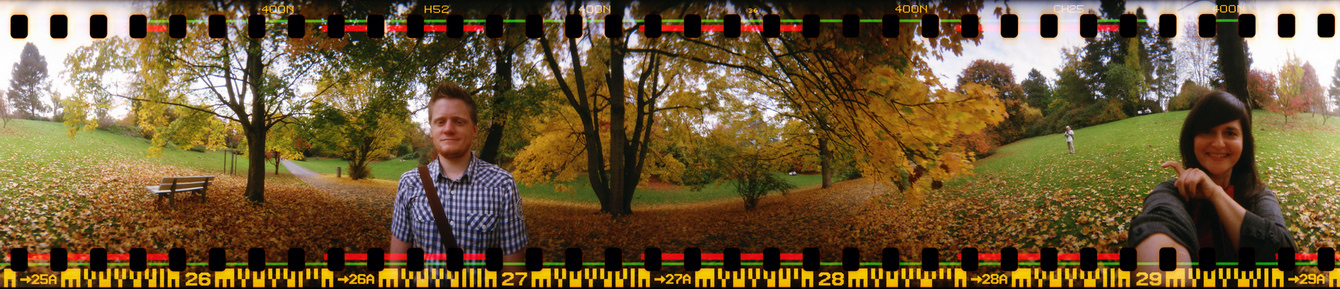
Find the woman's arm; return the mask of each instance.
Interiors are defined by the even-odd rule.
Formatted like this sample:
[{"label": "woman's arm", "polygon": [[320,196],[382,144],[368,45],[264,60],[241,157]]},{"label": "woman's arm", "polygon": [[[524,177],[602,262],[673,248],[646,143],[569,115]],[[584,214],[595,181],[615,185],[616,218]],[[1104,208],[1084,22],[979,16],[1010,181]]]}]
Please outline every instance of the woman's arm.
[{"label": "woman's arm", "polygon": [[1213,203],[1220,221],[1223,226],[1233,245],[1237,248],[1241,248],[1240,243],[1240,234],[1246,210],[1229,196],[1222,188],[1216,185],[1210,184],[1208,188],[1211,203]]},{"label": "woman's arm", "polygon": [[1230,235],[1236,237],[1238,248],[1250,247],[1254,249],[1258,255],[1258,260],[1277,260],[1273,257],[1282,247],[1297,248],[1291,234],[1286,227],[1284,219],[1280,210],[1279,203],[1273,192],[1266,190],[1252,201],[1248,201],[1241,216],[1238,233]]}]

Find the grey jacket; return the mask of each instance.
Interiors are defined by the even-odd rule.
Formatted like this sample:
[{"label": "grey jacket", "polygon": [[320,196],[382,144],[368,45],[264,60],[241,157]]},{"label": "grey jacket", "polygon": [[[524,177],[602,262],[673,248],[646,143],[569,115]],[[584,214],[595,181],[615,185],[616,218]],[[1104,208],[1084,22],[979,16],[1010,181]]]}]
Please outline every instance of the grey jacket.
[{"label": "grey jacket", "polygon": [[[1240,198],[1247,192],[1237,192],[1234,197],[1246,211],[1244,215],[1240,231],[1239,247],[1234,247],[1230,239],[1220,223],[1216,211],[1210,202],[1203,200],[1184,201],[1174,185],[1176,179],[1159,183],[1146,197],[1141,214],[1135,217],[1130,224],[1128,240],[1132,247],[1153,234],[1164,233],[1189,250],[1193,262],[1199,260],[1199,243],[1196,226],[1213,226],[1211,235],[1214,243],[1216,262],[1236,262],[1238,258],[1238,248],[1254,248],[1257,262],[1276,262],[1275,255],[1281,247],[1294,248],[1298,252],[1290,232],[1286,228],[1278,200],[1272,191],[1266,190],[1249,199]],[[1190,215],[1195,211],[1200,215],[1195,219]]]}]

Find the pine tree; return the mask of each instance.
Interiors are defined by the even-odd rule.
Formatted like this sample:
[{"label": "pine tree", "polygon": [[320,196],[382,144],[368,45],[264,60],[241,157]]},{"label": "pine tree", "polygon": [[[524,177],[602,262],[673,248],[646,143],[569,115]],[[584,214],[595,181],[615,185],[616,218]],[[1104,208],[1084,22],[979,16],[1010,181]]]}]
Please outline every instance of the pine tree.
[{"label": "pine tree", "polygon": [[[1145,79],[1155,99],[1160,106],[1164,106],[1177,93],[1178,77],[1174,63],[1174,48],[1169,38],[1161,37],[1152,25],[1138,25],[1140,29],[1140,36],[1143,46],[1141,60],[1144,70]],[[1143,8],[1138,8],[1136,14],[1138,19],[1146,19]]]},{"label": "pine tree", "polygon": [[19,62],[14,65],[9,89],[7,96],[13,108],[14,115],[29,119],[36,118],[38,113],[45,112],[47,108],[43,101],[41,96],[49,87],[47,80],[48,73],[46,60],[39,52],[36,46],[29,42],[24,47],[21,53]]}]

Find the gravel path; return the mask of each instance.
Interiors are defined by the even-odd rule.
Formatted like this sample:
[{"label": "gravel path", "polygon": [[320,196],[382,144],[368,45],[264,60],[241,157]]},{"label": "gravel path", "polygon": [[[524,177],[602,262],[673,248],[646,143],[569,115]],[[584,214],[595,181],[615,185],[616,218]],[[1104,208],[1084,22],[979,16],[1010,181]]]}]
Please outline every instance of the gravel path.
[{"label": "gravel path", "polygon": [[369,181],[348,181],[347,176],[343,179],[337,179],[306,169],[286,159],[281,161],[282,165],[294,175],[310,185],[335,197],[355,204],[364,210],[379,209],[387,209],[391,207],[396,193],[396,188],[393,183],[368,180]]}]

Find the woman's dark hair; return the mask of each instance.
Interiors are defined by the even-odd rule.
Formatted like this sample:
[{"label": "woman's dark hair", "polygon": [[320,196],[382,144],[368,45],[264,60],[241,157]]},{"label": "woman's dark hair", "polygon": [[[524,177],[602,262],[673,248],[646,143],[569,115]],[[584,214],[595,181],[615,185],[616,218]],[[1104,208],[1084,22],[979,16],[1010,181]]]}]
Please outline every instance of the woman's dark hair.
[{"label": "woman's dark hair", "polygon": [[1242,132],[1242,151],[1239,159],[1232,169],[1230,182],[1235,188],[1235,199],[1243,200],[1254,196],[1264,189],[1259,178],[1255,158],[1255,146],[1250,115],[1243,102],[1231,94],[1221,90],[1211,92],[1201,97],[1194,105],[1187,116],[1181,131],[1179,149],[1185,168],[1203,168],[1196,157],[1194,149],[1195,137],[1201,133],[1208,132],[1216,126],[1236,120],[1240,120]]}]

